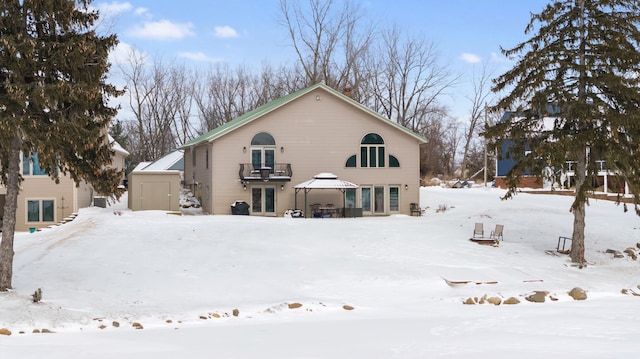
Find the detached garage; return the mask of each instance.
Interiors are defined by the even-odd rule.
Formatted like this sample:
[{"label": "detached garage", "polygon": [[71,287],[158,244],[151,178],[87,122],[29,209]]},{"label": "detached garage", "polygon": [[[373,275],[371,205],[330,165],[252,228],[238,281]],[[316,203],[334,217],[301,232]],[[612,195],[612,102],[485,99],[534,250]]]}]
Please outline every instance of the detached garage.
[{"label": "detached garage", "polygon": [[179,171],[141,171],[139,172],[132,172],[129,176],[129,184],[128,205],[131,210],[156,210],[179,211],[180,182],[180,175]]},{"label": "detached garage", "polygon": [[145,210],[154,210],[179,211],[179,206],[182,175],[181,169],[182,163],[182,151],[176,151],[151,164],[147,163],[141,164],[129,174],[128,181],[128,206],[132,211]]}]

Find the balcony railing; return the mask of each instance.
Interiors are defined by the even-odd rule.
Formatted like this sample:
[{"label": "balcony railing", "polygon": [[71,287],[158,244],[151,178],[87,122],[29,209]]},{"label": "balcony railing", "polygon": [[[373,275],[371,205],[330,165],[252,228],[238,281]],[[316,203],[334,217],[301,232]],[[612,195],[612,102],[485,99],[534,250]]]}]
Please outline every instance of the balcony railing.
[{"label": "balcony railing", "polygon": [[291,181],[292,171],[291,164],[287,163],[277,163],[271,166],[271,165],[262,164],[258,167],[251,163],[240,164],[239,173],[239,177],[241,181]]},{"label": "balcony railing", "polygon": [[[607,162],[604,160],[597,160],[596,162],[595,160],[597,170],[600,172],[608,171]],[[566,161],[567,171],[570,172],[574,172],[576,168],[576,161]]]}]

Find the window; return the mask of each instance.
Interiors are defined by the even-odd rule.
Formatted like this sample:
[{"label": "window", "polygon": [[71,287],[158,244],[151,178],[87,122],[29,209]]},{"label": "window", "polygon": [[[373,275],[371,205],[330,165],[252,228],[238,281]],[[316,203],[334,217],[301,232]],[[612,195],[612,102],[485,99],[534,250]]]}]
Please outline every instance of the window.
[{"label": "window", "polygon": [[399,187],[397,186],[393,186],[389,187],[389,209],[391,212],[395,212],[399,211]]},{"label": "window", "polygon": [[254,170],[258,170],[262,167],[270,167],[272,174],[275,168],[275,153],[276,143],[274,138],[270,134],[263,132],[257,134],[252,138],[251,145],[251,162]]},{"label": "window", "polygon": [[356,155],[353,155],[349,157],[346,162],[345,167],[356,167],[357,162],[356,157]]},{"label": "window", "polygon": [[27,222],[54,222],[54,200],[27,200]]},{"label": "window", "polygon": [[34,152],[28,154],[23,152],[23,157],[22,166],[23,164],[22,174],[25,176],[34,175],[32,176],[41,175],[46,175],[46,172],[41,168],[39,163],[38,154]]},{"label": "window", "polygon": [[395,156],[391,155],[389,155],[389,167],[400,167],[399,161],[398,160]]},{"label": "window", "polygon": [[345,207],[348,208],[355,208],[356,206],[356,189],[352,188],[349,188],[345,190]]},{"label": "window", "polygon": [[369,133],[363,137],[361,141],[360,156],[360,167],[385,167],[385,148],[384,141],[380,135],[373,133]]}]

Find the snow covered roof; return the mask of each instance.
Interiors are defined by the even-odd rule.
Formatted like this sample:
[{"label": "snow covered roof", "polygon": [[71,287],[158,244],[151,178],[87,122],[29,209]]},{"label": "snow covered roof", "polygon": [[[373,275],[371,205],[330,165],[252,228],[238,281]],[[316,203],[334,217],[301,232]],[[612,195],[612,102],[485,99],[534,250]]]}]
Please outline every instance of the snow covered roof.
[{"label": "snow covered roof", "polygon": [[111,135],[108,135],[108,139],[110,144],[112,145],[112,149],[117,152],[124,154],[126,156],[128,156],[130,153],[123,148]]},{"label": "snow covered roof", "polygon": [[142,162],[135,167],[133,171],[158,171],[177,170],[181,171],[184,170],[183,150],[178,150],[168,154],[154,162]]},{"label": "snow covered roof", "polygon": [[314,176],[314,178],[305,182],[298,184],[293,188],[300,189],[304,188],[307,189],[339,189],[354,188],[358,188],[359,186],[355,184],[348,181],[343,180],[339,180],[335,174],[329,173],[321,173]]}]

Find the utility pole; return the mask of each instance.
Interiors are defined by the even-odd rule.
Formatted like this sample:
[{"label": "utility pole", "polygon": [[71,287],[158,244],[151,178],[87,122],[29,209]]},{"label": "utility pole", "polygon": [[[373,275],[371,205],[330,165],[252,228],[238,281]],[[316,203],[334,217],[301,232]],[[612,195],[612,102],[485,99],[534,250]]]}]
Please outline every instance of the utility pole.
[{"label": "utility pole", "polygon": [[[485,189],[487,186],[487,182],[488,176],[487,172],[488,170],[488,157],[487,140],[485,136],[484,143],[484,185]],[[485,104],[485,131],[486,133],[486,129],[488,120],[488,107],[486,103]]]}]

